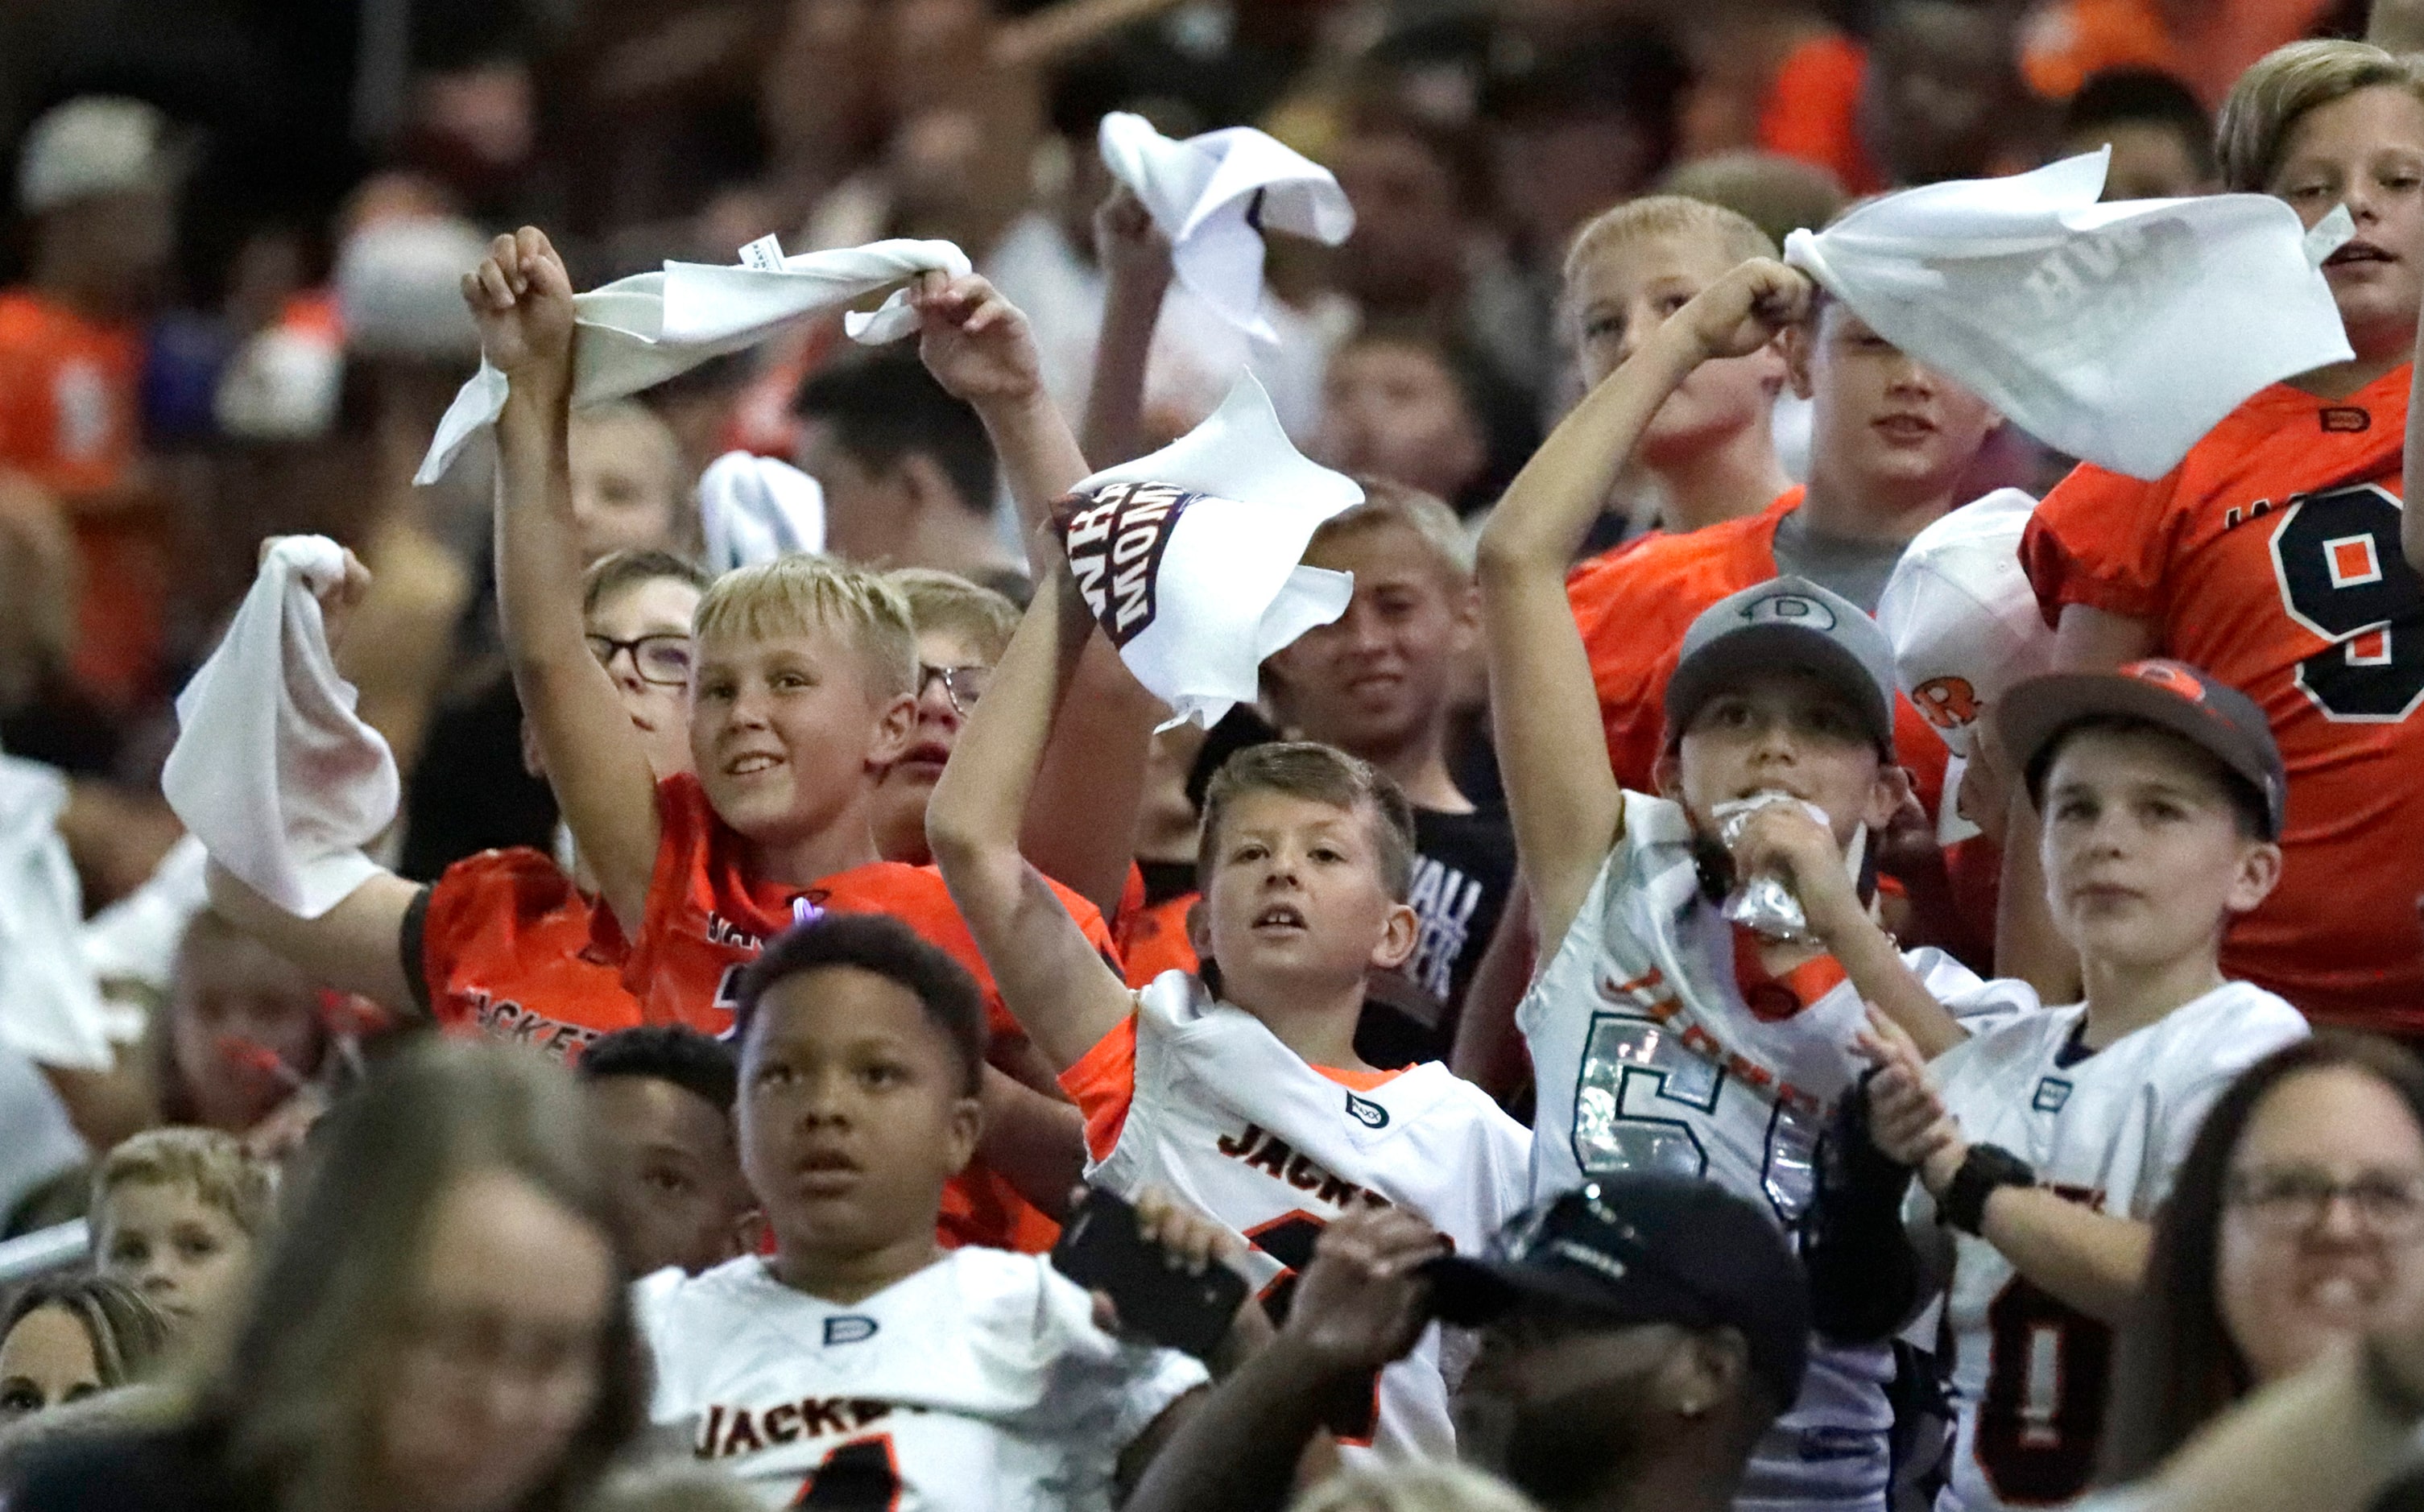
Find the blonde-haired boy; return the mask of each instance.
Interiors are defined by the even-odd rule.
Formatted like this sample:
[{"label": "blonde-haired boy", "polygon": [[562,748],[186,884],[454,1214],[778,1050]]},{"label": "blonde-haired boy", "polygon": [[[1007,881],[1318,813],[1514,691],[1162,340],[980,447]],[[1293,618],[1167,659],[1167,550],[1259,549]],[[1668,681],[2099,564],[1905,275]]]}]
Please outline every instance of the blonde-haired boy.
[{"label": "blonde-haired boy", "polygon": [[963,727],[1014,631],[1020,610],[1003,594],[934,567],[894,568],[885,577],[901,595],[916,627],[917,707],[915,738],[905,755],[885,768],[875,797],[874,826],[878,847],[885,859],[923,866],[933,860],[924,831],[927,803]]},{"label": "blonde-haired boy", "polygon": [[[1775,243],[1746,217],[1713,203],[1678,195],[1650,195],[1605,211],[1577,232],[1565,263],[1562,287],[1585,390],[1596,387],[1687,301],[1743,262],[1778,255]],[[1756,514],[1792,486],[1770,435],[1771,410],[1789,380],[1782,351],[1771,343],[1736,357],[1705,362],[1682,380],[1643,429],[1632,458],[1652,488],[1660,524],[1667,533],[1685,533]]]},{"label": "blonde-haired boy", "polygon": [[[933,871],[880,859],[870,820],[878,778],[911,749],[916,731],[917,632],[901,594],[876,574],[830,559],[787,558],[723,578],[699,604],[688,726],[694,772],[654,779],[639,735],[582,634],[577,554],[565,454],[571,380],[571,290],[561,262],[539,231],[498,239],[466,287],[490,362],[508,376],[510,392],[500,420],[499,595],[514,677],[563,812],[599,884],[598,943],[652,1022],[678,1021],[714,1034],[729,1027],[738,973],[786,926],[821,911],[890,913],[985,978],[982,962]],[[980,1160],[946,1195],[945,1237],[1033,1249],[1047,1244],[1078,1154],[1076,1115],[1055,1098],[996,1071],[984,1082],[989,1123]],[[976,279],[933,293],[927,355],[978,390],[991,376],[1002,305]],[[1013,465],[1046,442],[1057,414],[1026,409],[990,416]],[[992,1059],[1046,1087],[1015,1025],[995,999]],[[1109,938],[1093,908],[1072,897],[1092,938],[1107,948]],[[1056,457],[1040,466],[1070,470],[1046,485],[1061,489],[1082,475],[1083,463]]]},{"label": "blonde-haired boy", "polygon": [[274,1218],[277,1183],[273,1168],[248,1154],[237,1138],[216,1129],[168,1127],[139,1132],[110,1150],[93,1175],[89,1206],[95,1269],[128,1283],[158,1308],[183,1340],[229,1324],[250,1279],[253,1259]]},{"label": "blonde-haired boy", "polygon": [[1369,479],[1365,501],[1322,523],[1304,555],[1306,564],[1353,574],[1354,597],[1339,620],[1315,629],[1266,662],[1267,681],[1284,723],[1293,733],[1356,756],[1388,774],[1410,801],[1416,839],[1408,900],[1416,911],[1420,939],[1401,970],[1377,981],[1357,1041],[1358,1053],[1376,1065],[1395,1067],[1445,1058],[1453,1042],[1463,995],[1499,921],[1514,877],[1514,842],[1503,810],[1478,807],[1460,788],[1450,768],[1450,727],[1459,707],[1478,703],[1478,620],[1471,540],[1445,502],[1414,489]]}]

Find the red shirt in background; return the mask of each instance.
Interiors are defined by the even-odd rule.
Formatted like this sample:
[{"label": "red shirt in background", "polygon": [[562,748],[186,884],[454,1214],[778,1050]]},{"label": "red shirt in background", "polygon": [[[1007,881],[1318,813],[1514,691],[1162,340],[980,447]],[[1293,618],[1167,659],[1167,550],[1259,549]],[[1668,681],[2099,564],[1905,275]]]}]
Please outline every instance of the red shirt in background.
[{"label": "red shirt in background", "polygon": [[2049,622],[2071,603],[2145,621],[2156,631],[2156,653],[2203,668],[2264,708],[2288,775],[2282,878],[2268,901],[2234,926],[2222,951],[2224,972],[2278,993],[2319,1022],[2412,1035],[2424,1031],[2424,935],[2416,913],[2424,878],[2424,589],[2400,551],[2402,440],[2413,369],[2404,365],[2345,400],[2331,403],[2281,384],[2259,392],[2216,426],[2171,474],[2149,484],[2082,465],[2046,497],[2024,535],[2021,557]]},{"label": "red shirt in background", "polygon": [[1887,188],[1885,178],[1860,143],[1858,126],[1858,105],[1866,72],[1865,51],[1858,42],[1837,33],[1806,40],[1789,54],[1768,88],[1760,111],[1758,135],[1760,148],[1804,161],[1830,171],[1849,194],[1857,198]]},{"label": "red shirt in background", "polygon": [[2094,72],[2119,67],[2158,68],[2188,84],[2209,109],[2218,109],[2241,72],[2268,53],[2305,35],[2329,8],[2329,0],[2198,0],[2202,22],[2193,36],[2179,36],[2167,26],[2157,0],[2050,0],[2036,7],[2024,24],[2021,40],[2021,72],[2032,88],[2048,99],[2067,99]]},{"label": "red shirt in background", "polygon": [[109,508],[95,497],[127,485],[139,444],[141,339],[135,327],[100,325],[29,290],[0,292],[0,465],[15,469],[57,496],[72,518],[81,567],[73,671],[78,682],[108,705],[122,708],[154,691],[164,633],[162,603],[167,589],[167,559],[161,520],[146,510]]}]

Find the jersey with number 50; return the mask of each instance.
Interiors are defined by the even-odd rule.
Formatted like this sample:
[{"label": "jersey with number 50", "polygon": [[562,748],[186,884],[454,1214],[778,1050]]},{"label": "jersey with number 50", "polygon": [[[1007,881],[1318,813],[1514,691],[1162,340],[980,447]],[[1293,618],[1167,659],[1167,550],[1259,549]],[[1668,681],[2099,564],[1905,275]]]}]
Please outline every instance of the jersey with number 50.
[{"label": "jersey with number 50", "polygon": [[[2001,1145],[2032,1164],[2042,1185],[2111,1216],[2150,1221],[2216,1096],[2248,1065],[2308,1032],[2304,1019],[2285,1000],[2246,983],[2229,983],[2089,1055],[2074,1040],[2086,1010],[2077,1007],[2029,1015],[1946,1052],[1931,1067],[1944,1100],[1970,1140]],[[2067,1503],[2088,1489],[2105,1411],[2113,1331],[2017,1274],[1996,1248],[1980,1238],[1954,1232],[1945,1318],[1957,1435],[1949,1483],[1939,1496],[1938,1512],[1975,1512]],[[1926,1249],[1941,1242],[1932,1201],[1915,1189],[1905,1215]]]},{"label": "jersey with number 50", "polygon": [[693,1279],[669,1269],[634,1283],[634,1305],[656,1364],[652,1421],[688,1432],[694,1454],[731,1472],[771,1507],[821,1508],[831,1512],[1109,1512],[1117,1457],[1175,1399],[1208,1379],[1202,1364],[1181,1353],[1119,1342],[1093,1326],[1090,1296],[1038,1257],[968,1246],[853,1305],[832,1304],[777,1281],[766,1257],[745,1256]]},{"label": "jersey with number 50", "polygon": [[[1746,989],[1733,928],[1702,892],[1688,816],[1676,803],[1626,791],[1623,836],[1605,860],[1571,928],[1518,1010],[1538,1083],[1532,1189],[1543,1197],[1613,1171],[1652,1170],[1708,1179],[1769,1209],[1781,1226],[1796,1224],[1811,1200],[1813,1150],[1829,1110],[1863,1065],[1851,1046],[1866,1012],[1859,995],[1829,959]],[[1882,1508],[1888,1465],[1890,1349],[1814,1346],[1802,1396],[1754,1456],[1737,1508]],[[1985,982],[1942,952],[1922,948],[1905,959],[1940,1003],[1976,1027],[2038,1007],[2034,995],[2020,982]]]},{"label": "jersey with number 50", "polygon": [[2261,390],[2216,426],[2168,476],[2148,483],[2081,466],[2044,499],[2024,539],[2021,557],[2049,620],[2070,604],[2145,621],[2156,630],[2156,653],[2198,665],[2263,708],[2286,763],[2289,789],[2281,882],[2262,906],[2235,924],[2223,950],[2224,972],[2282,994],[2319,1021],[2403,1034],[2424,1033],[2424,941],[2416,906],[2424,883],[2424,587],[2400,556],[2402,445],[2412,368],[2405,364],[2352,395],[2330,402],[2284,385]]}]

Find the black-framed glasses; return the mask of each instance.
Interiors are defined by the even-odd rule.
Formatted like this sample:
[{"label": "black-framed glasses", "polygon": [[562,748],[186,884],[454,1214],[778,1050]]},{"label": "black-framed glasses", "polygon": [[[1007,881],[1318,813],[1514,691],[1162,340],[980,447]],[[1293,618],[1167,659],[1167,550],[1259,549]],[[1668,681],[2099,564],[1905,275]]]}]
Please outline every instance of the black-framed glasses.
[{"label": "black-framed glasses", "polygon": [[927,690],[936,682],[940,682],[954,711],[965,717],[972,711],[989,684],[992,669],[986,666],[969,665],[945,667],[920,663],[917,694],[921,700]]},{"label": "black-framed glasses", "polygon": [[658,686],[679,687],[688,685],[693,668],[693,650],[690,636],[678,633],[661,633],[622,640],[593,634],[585,637],[590,650],[600,665],[610,667],[617,655],[629,651],[639,677],[645,682]]},{"label": "black-framed glasses", "polygon": [[2317,1166],[2257,1167],[2229,1175],[2225,1199],[2259,1228],[2281,1233],[2305,1233],[2320,1223],[2335,1201],[2345,1197],[2361,1224],[2370,1233],[2386,1238],[2406,1239],[2424,1233],[2424,1171],[2384,1169],[2365,1170],[2342,1181]]}]

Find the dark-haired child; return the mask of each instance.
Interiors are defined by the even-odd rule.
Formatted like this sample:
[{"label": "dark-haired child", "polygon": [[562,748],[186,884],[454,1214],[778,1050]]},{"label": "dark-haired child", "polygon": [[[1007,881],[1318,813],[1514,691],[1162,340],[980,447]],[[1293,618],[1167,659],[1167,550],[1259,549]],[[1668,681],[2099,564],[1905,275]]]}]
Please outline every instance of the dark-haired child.
[{"label": "dark-haired child", "polygon": [[[1122,1340],[1099,1325],[1105,1305],[1039,1257],[972,1246],[942,1250],[935,1231],[945,1186],[977,1148],[987,1017],[976,982],[946,954],[889,916],[832,915],[786,931],[746,971],[737,996],[742,1164],[773,1234],[773,1254],[742,1256],[695,1278],[666,1271],[639,1284],[637,1309],[656,1360],[655,1422],[687,1428],[698,1457],[722,1463],[773,1506],[838,1504],[976,1510],[1011,1505],[1108,1509],[1116,1483],[1140,1471],[1170,1409],[1208,1378],[1197,1361]],[[1159,1202],[1140,1203],[1147,1233],[1185,1264],[1215,1263],[1217,1229]]]},{"label": "dark-haired child", "polygon": [[670,1265],[694,1275],[741,1253],[753,1201],[742,1178],[732,1121],[737,1090],[737,1067],[731,1047],[680,1025],[648,1025],[610,1033],[587,1046],[578,1064],[610,1167],[625,1261],[634,1275],[647,1275]]}]

